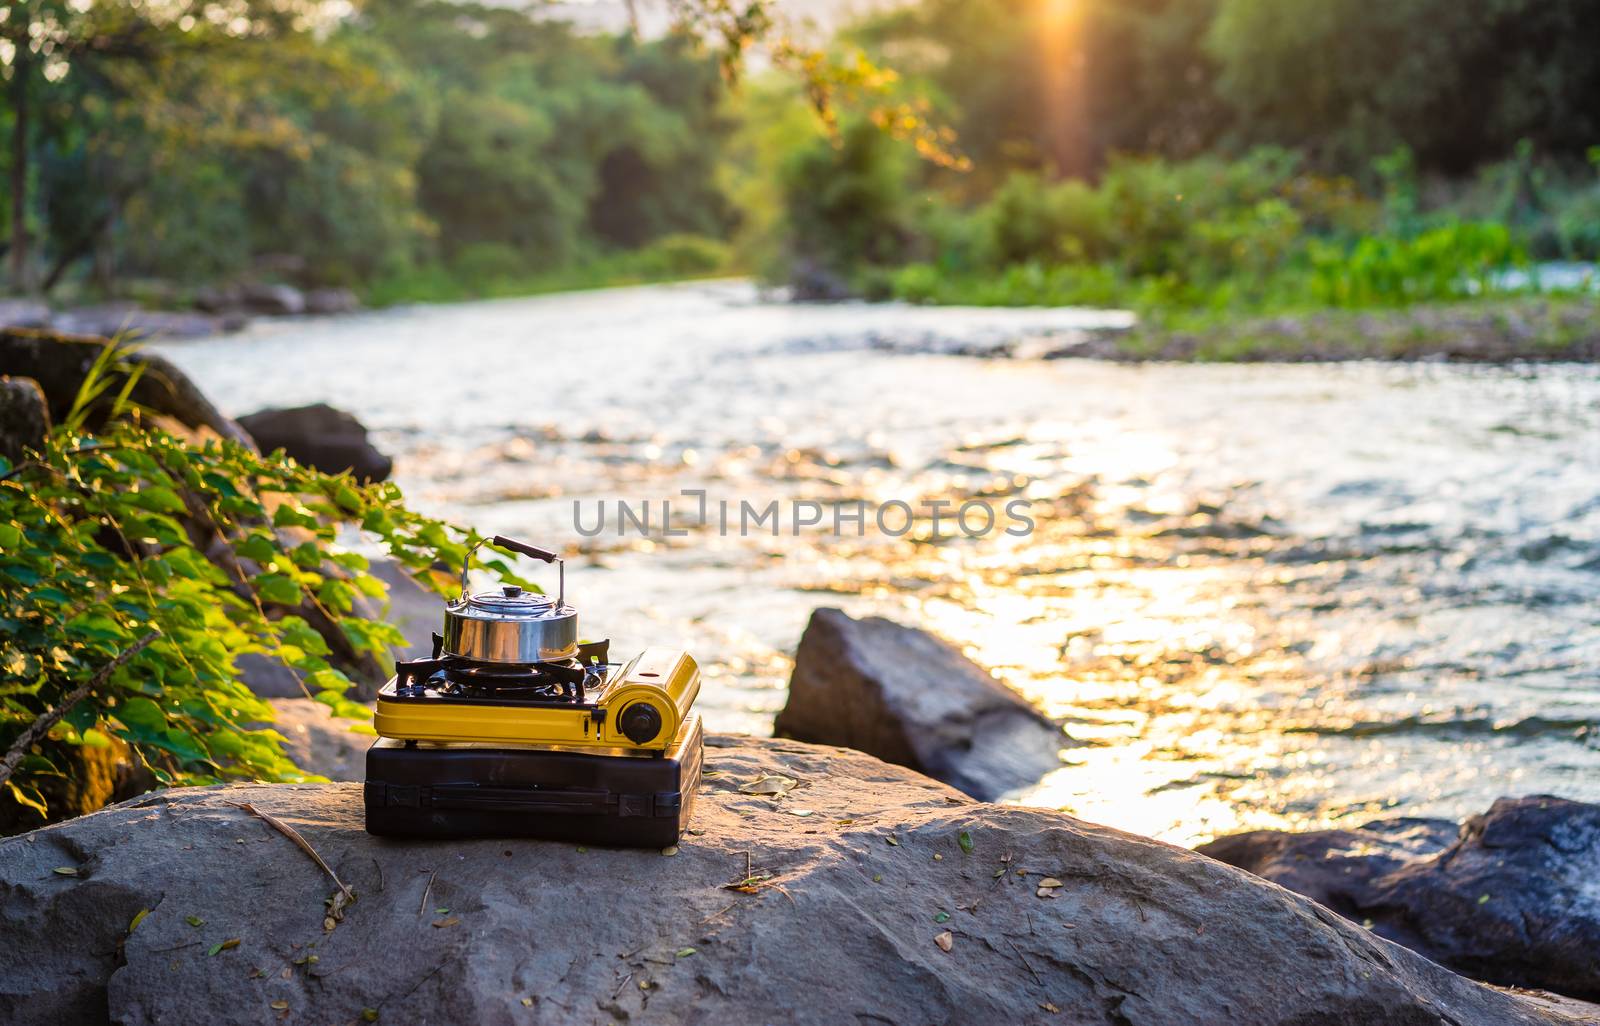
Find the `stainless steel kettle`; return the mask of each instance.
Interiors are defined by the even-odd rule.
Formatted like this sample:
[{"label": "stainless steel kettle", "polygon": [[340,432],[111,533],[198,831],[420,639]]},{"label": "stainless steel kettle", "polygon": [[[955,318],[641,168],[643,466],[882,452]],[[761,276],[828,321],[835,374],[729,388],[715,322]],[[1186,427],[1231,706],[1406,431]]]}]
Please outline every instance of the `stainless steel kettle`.
[{"label": "stainless steel kettle", "polygon": [[[443,636],[443,652],[479,662],[505,664],[527,664],[565,659],[576,655],[578,639],[576,610],[564,602],[564,561],[555,552],[496,535],[472,546],[463,562],[460,597],[446,606]],[[512,584],[474,593],[468,591],[468,571],[477,548],[489,542],[499,547],[557,564],[560,584],[556,599]]]}]

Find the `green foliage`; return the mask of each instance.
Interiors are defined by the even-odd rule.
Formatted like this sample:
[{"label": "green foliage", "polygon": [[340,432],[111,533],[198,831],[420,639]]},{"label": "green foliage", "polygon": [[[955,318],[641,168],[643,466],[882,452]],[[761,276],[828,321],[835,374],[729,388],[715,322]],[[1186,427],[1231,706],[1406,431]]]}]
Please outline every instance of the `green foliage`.
[{"label": "green foliage", "polygon": [[1423,210],[1409,155],[1401,151],[1381,161],[1382,199],[1363,198],[1348,180],[1310,173],[1286,151],[1263,147],[1234,162],[1207,156],[1188,161],[1121,158],[1112,161],[1097,187],[1073,181],[1053,184],[1028,173],[1013,175],[989,201],[967,213],[945,205],[920,215],[910,250],[934,252],[933,259],[909,263],[888,275],[889,293],[908,302],[984,305],[1066,305],[1123,306],[1165,316],[1309,307],[1395,305],[1478,296],[1507,291],[1503,272],[1527,263],[1527,250],[1506,225],[1494,221],[1466,220]]},{"label": "green foliage", "polygon": [[797,152],[783,169],[788,269],[801,274],[806,268],[823,269],[848,281],[859,281],[865,270],[892,265],[904,257],[908,241],[909,217],[904,181],[910,164],[910,155],[866,122],[860,120],[844,128],[836,144],[822,139]]},{"label": "green foliage", "polygon": [[1600,93],[1600,8],[1589,0],[1486,0],[1472,4],[1441,0],[1222,0],[1207,45],[1220,66],[1219,93],[1238,114],[1235,124],[1248,141],[1270,141],[1309,150],[1322,159],[1356,170],[1376,155],[1406,144],[1426,167],[1459,173],[1508,152],[1520,139],[1531,139],[1541,149],[1575,156],[1600,137],[1600,117],[1592,98]]},{"label": "green foliage", "polygon": [[1331,306],[1354,307],[1461,298],[1492,291],[1495,273],[1526,262],[1526,253],[1514,241],[1505,226],[1497,223],[1469,222],[1443,225],[1411,238],[1391,236],[1368,236],[1347,247],[1313,241],[1309,253],[1313,268],[1312,291],[1318,301]]},{"label": "green foliage", "polygon": [[[715,171],[732,124],[721,110],[725,91],[714,56],[687,34],[644,43],[625,36],[587,35],[529,10],[433,0],[366,0],[351,11],[298,0],[247,0],[239,5],[249,30],[219,29],[197,4],[113,0],[91,5],[45,4],[0,24],[0,37],[42,29],[60,36],[66,74],[46,78],[38,61],[28,65],[36,189],[28,197],[44,264],[56,265],[67,288],[122,292],[135,279],[176,279],[188,285],[242,277],[278,278],[304,285],[343,284],[394,299],[400,283],[414,283],[425,298],[437,292],[439,266],[476,278],[484,272],[484,246],[501,246],[495,281],[550,273],[683,234],[725,238],[738,220]],[[12,90],[0,90],[0,121],[8,121]]]},{"label": "green foliage", "polygon": [[989,236],[989,258],[1001,266],[1038,261],[1050,262],[1067,258],[1095,260],[1108,251],[1111,213],[1104,194],[1075,179],[1050,186],[1031,173],[1018,173],[1011,176],[984,208]]},{"label": "green foliage", "polygon": [[732,258],[730,247],[721,241],[691,234],[675,234],[660,238],[628,256],[627,262],[641,279],[690,278],[712,275],[725,270],[730,266]]},{"label": "green foliage", "polygon": [[[9,747],[36,720],[62,708],[64,699],[142,637],[155,639],[82,700],[70,706],[49,737],[65,745],[103,744],[108,737],[125,741],[164,785],[235,779],[304,780],[283,754],[278,732],[248,725],[272,720],[272,709],[238,681],[236,659],[257,652],[296,670],[309,693],[344,715],[365,716],[367,711],[344,698],[351,681],[337,664],[366,657],[385,662],[402,639],[392,626],[362,613],[386,595],[364,557],[339,543],[354,528],[383,545],[395,560],[437,591],[448,584],[439,567],[458,568],[474,536],[406,510],[393,484],[364,485],[301,467],[281,456],[264,457],[232,442],[190,443],[135,423],[119,422],[93,435],[68,424],[55,430],[37,459],[9,469],[0,485],[0,627],[7,639],[0,685],[0,746]],[[28,754],[8,783],[12,799],[45,815],[39,783],[59,769],[43,754]]]}]

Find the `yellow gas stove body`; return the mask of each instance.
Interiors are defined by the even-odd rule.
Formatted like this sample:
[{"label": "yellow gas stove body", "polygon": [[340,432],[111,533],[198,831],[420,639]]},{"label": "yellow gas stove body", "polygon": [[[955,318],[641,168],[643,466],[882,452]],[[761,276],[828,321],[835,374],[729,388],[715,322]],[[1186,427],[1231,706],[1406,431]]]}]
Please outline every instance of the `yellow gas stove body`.
[{"label": "yellow gas stove body", "polygon": [[687,720],[700,687],[701,674],[695,661],[686,651],[652,647],[596,685],[587,689],[580,701],[531,701],[478,696],[460,697],[429,687],[399,688],[394,678],[379,691],[374,725],[379,735],[401,741],[518,744],[586,750],[611,750],[658,755],[665,751]]}]

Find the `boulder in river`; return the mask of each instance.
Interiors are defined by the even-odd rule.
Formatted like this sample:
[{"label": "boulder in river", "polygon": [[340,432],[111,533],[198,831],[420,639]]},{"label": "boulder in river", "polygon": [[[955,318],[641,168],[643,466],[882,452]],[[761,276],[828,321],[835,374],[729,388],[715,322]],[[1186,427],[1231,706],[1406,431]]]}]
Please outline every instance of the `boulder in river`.
[{"label": "boulder in river", "polygon": [[392,470],[392,460],[369,443],[367,430],[352,414],[321,403],[303,407],[263,410],[239,418],[239,423],[249,432],[263,451],[284,450],[297,461],[327,473],[340,473],[349,469],[361,481],[380,481],[386,479]]},{"label": "boulder in river", "polygon": [[[1504,993],[1464,979],[1293,894],[1194,853],[1042,810],[980,805],[936,783],[857,753],[782,741],[714,737],[690,832],[675,849],[632,851],[517,839],[403,843],[364,833],[360,785],[243,785],[164,791],[73,821],[0,842],[0,1018],[10,1023],[304,1022],[503,1023],[1007,1023],[1140,1024],[1572,1026],[1599,1009],[1541,996]],[[305,839],[356,897],[335,923],[324,921],[337,886],[303,849],[258,814],[270,815]],[[781,797],[744,792],[774,777],[794,787]]]},{"label": "boulder in river", "polygon": [[45,397],[37,382],[30,378],[0,376],[0,457],[14,465],[23,459],[26,450],[40,448],[50,428],[50,415]]},{"label": "boulder in river", "polygon": [[1488,812],[1457,826],[1449,821],[1404,819],[1374,822],[1358,829],[1298,833],[1258,831],[1225,837],[1197,849],[1201,852],[1306,895],[1382,935],[1465,974],[1497,984],[1539,988],[1589,1000],[1600,998],[1600,806],[1547,796],[1497,800]]},{"label": "boulder in river", "polygon": [[351,313],[361,309],[361,302],[354,292],[347,288],[317,288],[306,291],[304,298],[304,313],[311,315],[333,315]]},{"label": "boulder in river", "polygon": [[306,297],[300,290],[288,285],[253,282],[240,286],[237,295],[239,308],[245,312],[273,316],[295,316],[306,312]]},{"label": "boulder in river", "polygon": [[877,617],[856,620],[836,608],[815,609],[798,647],[787,703],[775,720],[775,734],[806,741],[850,747],[927,774],[985,801],[1033,783],[1059,764],[1059,749],[1073,743],[1063,731],[1012,690],[943,641],[926,632]]},{"label": "boulder in river", "polygon": [[[59,422],[67,416],[87,374],[108,344],[105,338],[20,329],[0,328],[0,365],[10,374],[33,378],[43,391],[53,420]],[[186,374],[162,356],[146,351],[121,354],[124,362],[144,367],[129,397],[143,408],[168,416],[186,427],[209,431],[252,448],[254,443],[237,423],[222,415]]]}]

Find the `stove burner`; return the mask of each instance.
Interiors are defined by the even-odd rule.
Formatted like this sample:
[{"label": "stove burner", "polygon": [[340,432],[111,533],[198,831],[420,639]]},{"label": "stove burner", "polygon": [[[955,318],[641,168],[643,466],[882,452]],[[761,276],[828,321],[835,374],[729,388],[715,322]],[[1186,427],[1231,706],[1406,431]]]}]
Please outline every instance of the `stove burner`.
[{"label": "stove burner", "polygon": [[[605,662],[591,662],[587,667],[576,659],[522,664],[491,663],[448,654],[439,654],[437,648],[433,658],[396,662],[395,694],[402,698],[423,698],[431,696],[454,699],[583,705],[587,691],[604,682],[610,668]],[[607,647],[602,641],[579,654],[603,661]]]}]

